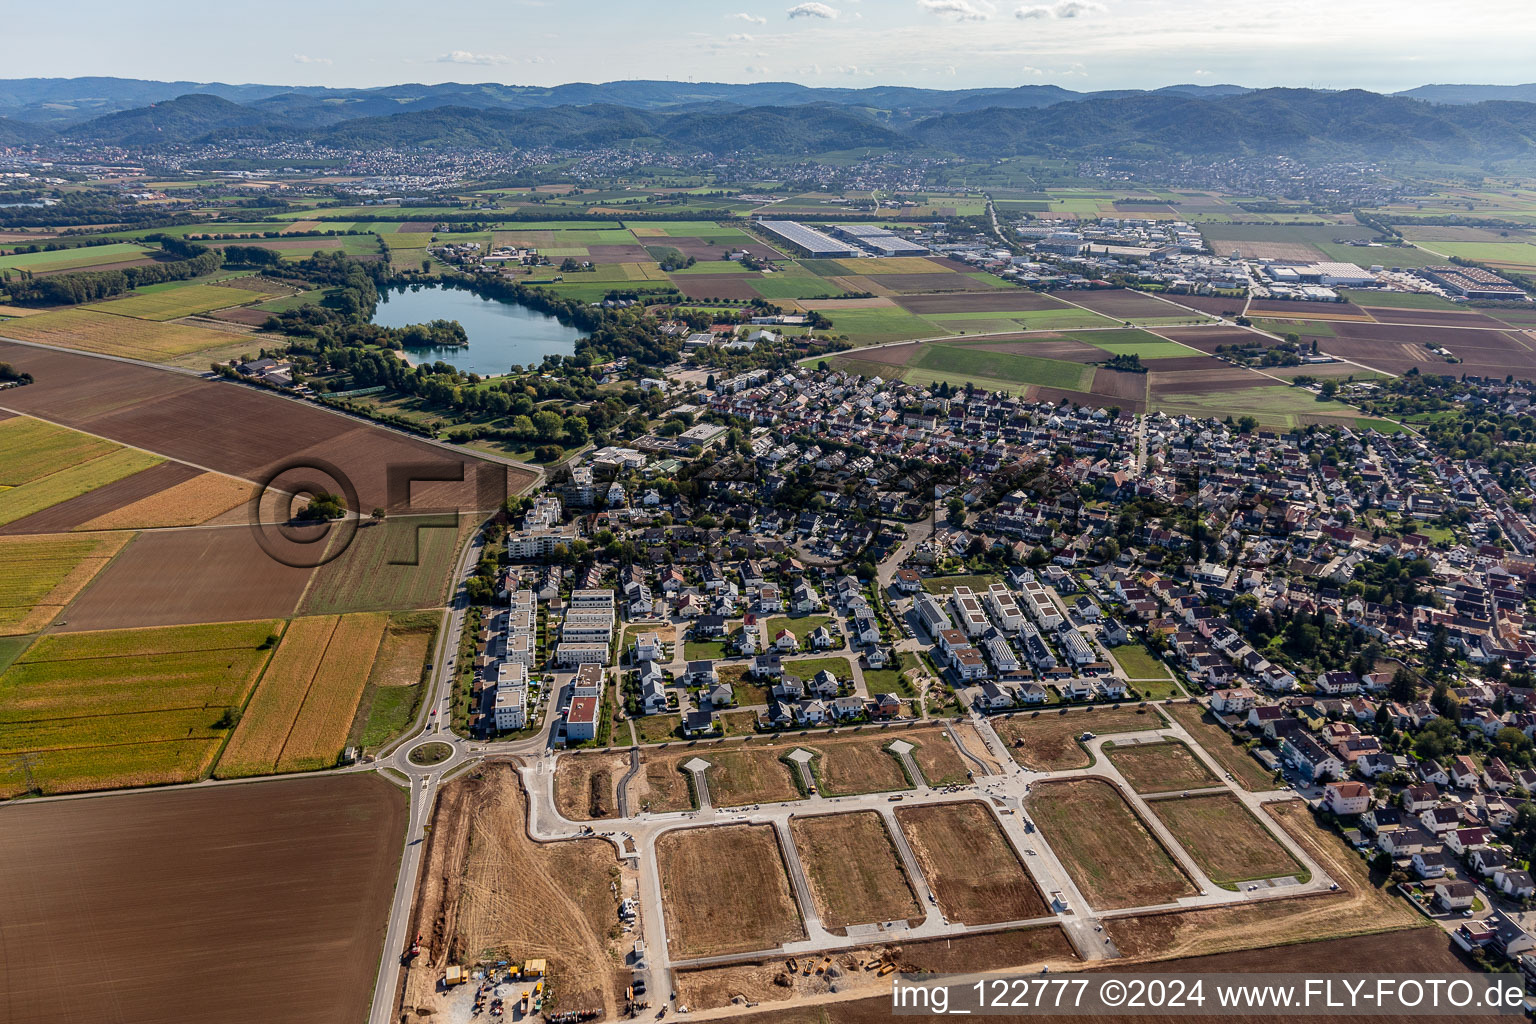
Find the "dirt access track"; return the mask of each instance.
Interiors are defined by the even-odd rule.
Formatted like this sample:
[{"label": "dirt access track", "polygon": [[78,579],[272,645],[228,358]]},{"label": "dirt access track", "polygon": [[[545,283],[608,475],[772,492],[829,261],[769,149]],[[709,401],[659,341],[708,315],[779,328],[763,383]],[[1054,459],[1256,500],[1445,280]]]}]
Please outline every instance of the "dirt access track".
[{"label": "dirt access track", "polygon": [[497,495],[519,493],[538,479],[530,471],[442,448],[366,422],[238,384],[212,381],[133,363],[0,340],[0,360],[34,375],[35,383],[0,394],[0,407],[28,414],[200,467],[256,482],[291,462],[332,464],[353,483],[364,515],[375,506],[403,512],[405,504],[389,501],[389,466],[405,476],[452,475],[455,482],[413,486],[409,500],[415,509],[489,510],[503,499]]},{"label": "dirt access track", "polygon": [[0,806],[0,1020],[44,1024],[100,1020],[138,1024],[175,1020],[279,1024],[362,1020],[368,1012],[405,830],[407,802],[402,790],[375,776],[349,775]]}]

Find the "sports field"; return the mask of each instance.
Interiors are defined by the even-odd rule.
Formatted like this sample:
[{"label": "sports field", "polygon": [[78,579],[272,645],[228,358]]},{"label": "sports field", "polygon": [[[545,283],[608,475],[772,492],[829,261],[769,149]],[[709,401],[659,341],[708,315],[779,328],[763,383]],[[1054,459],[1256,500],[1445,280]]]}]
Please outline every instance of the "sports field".
[{"label": "sports field", "polygon": [[28,791],[51,793],[194,780],[207,771],[268,657],[267,638],[279,628],[274,621],[48,635],[40,639],[0,677],[0,795],[11,796]]}]

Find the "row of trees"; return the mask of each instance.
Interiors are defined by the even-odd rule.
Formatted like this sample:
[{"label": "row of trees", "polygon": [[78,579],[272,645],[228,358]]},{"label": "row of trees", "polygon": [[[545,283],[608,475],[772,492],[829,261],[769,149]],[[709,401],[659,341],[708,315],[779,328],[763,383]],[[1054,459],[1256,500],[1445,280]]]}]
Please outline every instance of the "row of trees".
[{"label": "row of trees", "polygon": [[218,251],[169,236],[151,236],[149,240],[159,241],[165,253],[180,258],[170,262],[159,262],[113,270],[64,273],[39,278],[24,272],[22,281],[9,283],[8,288],[13,301],[20,304],[71,305],[96,301],[118,295],[140,286],[188,279],[213,273],[223,266],[223,258]]}]

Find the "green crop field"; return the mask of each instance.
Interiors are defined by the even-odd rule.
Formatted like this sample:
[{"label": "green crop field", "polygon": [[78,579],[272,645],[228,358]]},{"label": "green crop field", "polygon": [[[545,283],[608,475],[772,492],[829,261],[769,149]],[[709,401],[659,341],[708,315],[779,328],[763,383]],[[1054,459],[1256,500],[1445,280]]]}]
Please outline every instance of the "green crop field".
[{"label": "green crop field", "polygon": [[317,569],[303,605],[303,615],[364,611],[397,610],[438,607],[445,603],[449,575],[465,525],[457,529],[428,525],[436,521],[430,517],[399,516],[382,524],[362,527],[344,554]]},{"label": "green crop field", "polygon": [[1421,248],[1450,257],[1457,257],[1482,263],[1495,267],[1506,267],[1517,270],[1527,270],[1536,269],[1536,245],[1523,242],[1439,242],[1419,242]]},{"label": "green crop field", "polygon": [[268,657],[267,638],[279,629],[275,620],[44,636],[0,675],[0,797],[31,791],[50,793],[194,780],[207,770],[234,721],[227,711],[241,709]]},{"label": "green crop field", "polygon": [[751,287],[766,299],[795,299],[842,296],[848,294],[846,290],[829,280],[809,274],[789,272],[754,276],[750,281]]},{"label": "green crop field", "polygon": [[32,482],[50,474],[119,450],[115,443],[25,416],[0,420],[0,487],[13,488]]},{"label": "green crop field", "polygon": [[1017,325],[1009,330],[1025,329],[1032,330],[1059,330],[1109,325],[1116,322],[1091,311],[1071,307],[997,312],[987,311],[924,314],[924,318],[948,328],[967,329],[969,321],[1008,320]]},{"label": "green crop field", "polygon": [[1262,386],[1226,391],[1153,393],[1153,405],[1170,416],[1187,415],[1201,417],[1254,415],[1264,426],[1292,429],[1314,422],[1354,423],[1360,415],[1358,409],[1337,401],[1318,401],[1314,395],[1300,388]]},{"label": "green crop field", "polygon": [[169,320],[235,305],[254,302],[267,297],[268,293],[227,286],[197,284],[186,284],[172,289],[150,293],[136,293],[127,297],[87,307],[104,313],[155,321]]},{"label": "green crop field", "polygon": [[858,346],[936,336],[944,332],[930,322],[897,307],[875,308],[823,311],[832,321],[831,333],[845,335]]},{"label": "green crop field", "polygon": [[934,344],[922,351],[909,365],[914,368],[930,370],[955,383],[977,378],[1002,381],[1012,385],[1034,384],[1071,390],[1085,390],[1094,372],[1091,367],[1072,362],[992,351],[958,345]]},{"label": "green crop field", "polygon": [[30,253],[0,255],[0,269],[23,269],[34,272],[63,270],[120,263],[138,259],[158,251],[128,242]]},{"label": "green crop field", "polygon": [[99,457],[0,492],[0,525],[10,523],[163,462],[158,456],[132,449],[119,449]]},{"label": "green crop field", "polygon": [[1383,291],[1356,291],[1350,292],[1340,291],[1341,296],[1350,302],[1366,307],[1443,310],[1453,310],[1461,307],[1437,295]]},{"label": "green crop field", "polygon": [[62,609],[127,542],[129,534],[80,534],[0,536],[0,635],[35,632],[50,623]]}]

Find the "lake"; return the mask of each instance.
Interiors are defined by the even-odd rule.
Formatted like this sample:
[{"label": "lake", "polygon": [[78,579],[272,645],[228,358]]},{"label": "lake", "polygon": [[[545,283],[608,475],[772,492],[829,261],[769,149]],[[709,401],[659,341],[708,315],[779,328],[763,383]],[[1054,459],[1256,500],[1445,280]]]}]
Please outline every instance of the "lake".
[{"label": "lake", "polygon": [[464,289],[436,285],[412,286],[383,289],[371,323],[392,327],[402,327],[438,319],[458,321],[465,329],[469,342],[467,347],[420,347],[406,350],[412,363],[444,361],[465,372],[473,372],[483,376],[506,373],[512,364],[538,365],[547,354],[573,355],[576,339],[584,333],[550,316],[519,304],[486,298]]}]

